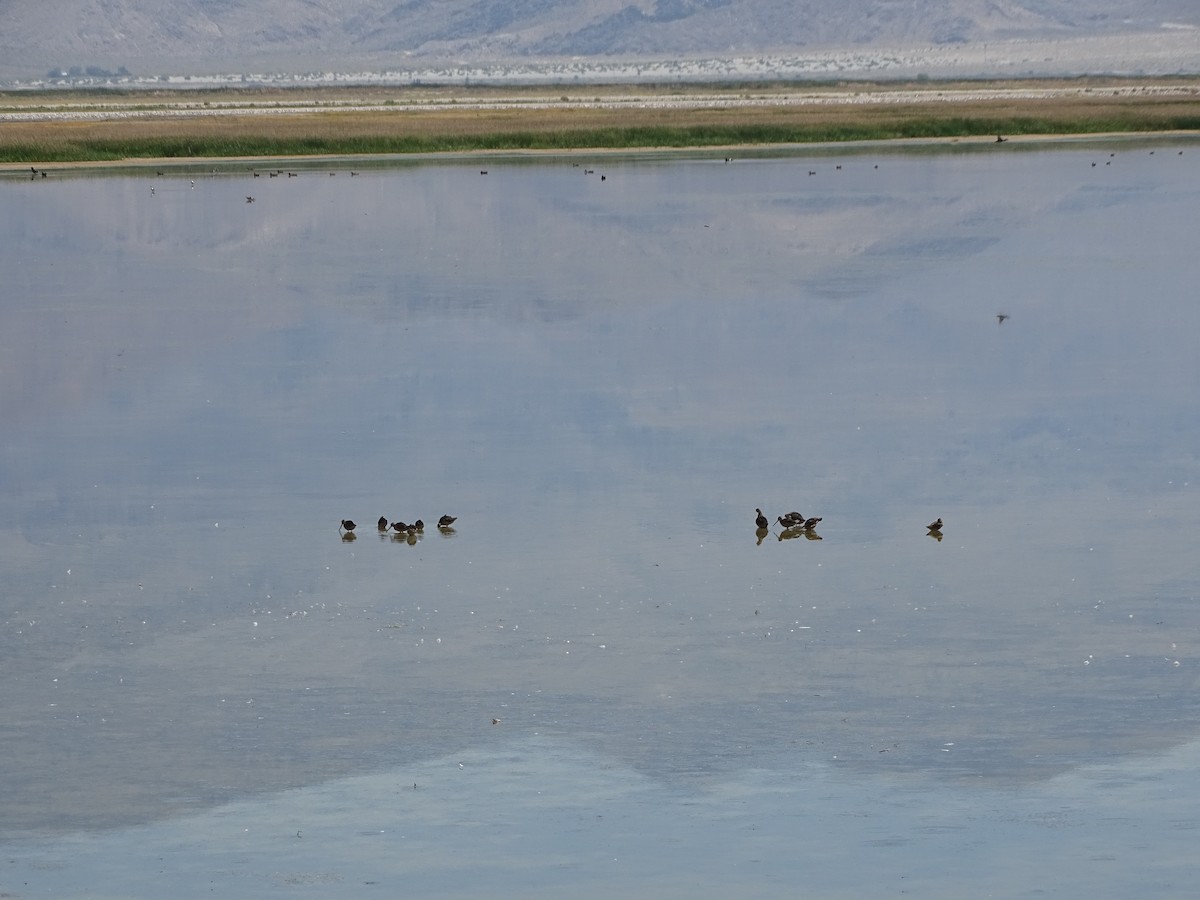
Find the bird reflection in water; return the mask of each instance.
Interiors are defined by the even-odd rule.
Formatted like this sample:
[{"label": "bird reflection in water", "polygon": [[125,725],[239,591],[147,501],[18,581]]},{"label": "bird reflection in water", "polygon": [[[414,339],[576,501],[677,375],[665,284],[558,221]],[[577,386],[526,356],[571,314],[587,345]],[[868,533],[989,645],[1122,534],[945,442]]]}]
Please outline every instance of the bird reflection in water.
[{"label": "bird reflection in water", "polygon": [[942,541],[943,537],[942,529],[943,525],[943,521],[940,517],[927,526],[927,536],[931,537],[940,542]]}]

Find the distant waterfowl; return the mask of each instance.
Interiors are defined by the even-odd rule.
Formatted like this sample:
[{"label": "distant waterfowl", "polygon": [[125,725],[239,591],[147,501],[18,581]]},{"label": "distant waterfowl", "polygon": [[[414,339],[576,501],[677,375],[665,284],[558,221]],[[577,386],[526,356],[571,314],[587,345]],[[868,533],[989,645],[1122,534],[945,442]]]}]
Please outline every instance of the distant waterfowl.
[{"label": "distant waterfowl", "polygon": [[763,513],[761,509],[756,508],[757,517],[756,518],[756,525],[759,530],[763,530],[767,529],[769,522],[765,515]]},{"label": "distant waterfowl", "polygon": [[803,522],[803,529],[806,531],[812,531],[818,523],[822,521],[824,517],[811,517]]},{"label": "distant waterfowl", "polygon": [[439,528],[450,528],[457,519],[457,517],[448,515],[443,515],[439,518],[438,525]]},{"label": "distant waterfowl", "polygon": [[424,528],[423,520],[419,519],[413,524],[413,526],[417,532],[423,532]]},{"label": "distant waterfowl", "polygon": [[998,324],[1003,324],[1010,316],[1004,313],[1000,313],[996,315]]},{"label": "distant waterfowl", "polygon": [[929,532],[940,532],[943,526],[943,521],[940,517],[926,527]]},{"label": "distant waterfowl", "polygon": [[1007,138],[1004,137],[1000,135],[996,135],[996,143],[1002,143],[1007,141]]},{"label": "distant waterfowl", "polygon": [[340,525],[343,530],[347,532],[353,532],[356,527],[356,523],[352,520],[347,519],[341,521]]},{"label": "distant waterfowl", "polygon": [[255,198],[252,196],[247,195],[245,199],[245,202],[249,204],[255,202]]},{"label": "distant waterfowl", "polygon": [[400,521],[395,521],[390,526],[397,534],[406,532],[408,527],[404,522]]},{"label": "distant waterfowl", "polygon": [[381,516],[378,520],[377,524],[377,528],[379,532],[387,532],[389,525],[388,520],[384,517]]}]

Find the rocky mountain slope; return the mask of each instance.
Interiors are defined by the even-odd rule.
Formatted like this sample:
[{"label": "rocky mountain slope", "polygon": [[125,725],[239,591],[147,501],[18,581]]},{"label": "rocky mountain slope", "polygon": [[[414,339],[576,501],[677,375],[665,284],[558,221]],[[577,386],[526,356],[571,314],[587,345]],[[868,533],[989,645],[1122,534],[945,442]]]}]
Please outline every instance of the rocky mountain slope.
[{"label": "rocky mountain slope", "polygon": [[826,49],[965,45],[1018,39],[1051,40],[1104,36],[1192,31],[1200,46],[1200,3],[1195,0],[399,0],[55,0],[0,0],[0,78],[36,78],[55,68],[127,69],[137,74],[230,71],[293,71],[490,63],[583,57],[611,60],[716,57],[808,52]]}]

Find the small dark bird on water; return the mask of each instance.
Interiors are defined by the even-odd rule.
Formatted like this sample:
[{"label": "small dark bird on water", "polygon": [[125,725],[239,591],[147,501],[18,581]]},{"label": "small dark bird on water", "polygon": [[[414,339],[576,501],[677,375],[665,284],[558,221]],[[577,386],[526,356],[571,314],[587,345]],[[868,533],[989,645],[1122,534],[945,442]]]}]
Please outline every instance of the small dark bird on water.
[{"label": "small dark bird on water", "polygon": [[1004,313],[1001,313],[996,315],[997,320],[999,324],[1003,324],[1010,316]]},{"label": "small dark bird on water", "polygon": [[453,525],[453,524],[458,518],[450,515],[442,515],[438,522],[438,528],[447,528]]},{"label": "small dark bird on water", "polygon": [[386,532],[388,529],[388,522],[386,518],[381,516],[378,520],[377,524],[377,528],[379,532]]},{"label": "small dark bird on water", "polygon": [[255,202],[255,198],[252,196],[247,195],[245,199],[246,204],[247,203],[251,203]]},{"label": "small dark bird on water", "polygon": [[352,520],[346,519],[348,520],[341,520],[340,524],[342,529],[348,532],[353,532],[356,527],[356,523]]},{"label": "small dark bird on water", "polygon": [[1000,135],[996,135],[996,143],[1002,143],[1007,141],[1007,139]]},{"label": "small dark bird on water", "polygon": [[804,521],[803,526],[804,530],[808,531],[812,531],[818,523],[822,521],[824,517],[811,517]]},{"label": "small dark bird on water", "polygon": [[419,519],[413,524],[414,529],[418,532],[424,532],[424,525],[423,520]]},{"label": "small dark bird on water", "polygon": [[390,527],[397,533],[405,533],[407,530],[407,525],[401,521],[394,521]]},{"label": "small dark bird on water", "polygon": [[943,521],[940,517],[926,527],[929,532],[940,532],[943,526]]},{"label": "small dark bird on water", "polygon": [[756,518],[756,525],[759,530],[766,530],[769,524],[768,520],[761,509],[756,508],[757,517]]}]

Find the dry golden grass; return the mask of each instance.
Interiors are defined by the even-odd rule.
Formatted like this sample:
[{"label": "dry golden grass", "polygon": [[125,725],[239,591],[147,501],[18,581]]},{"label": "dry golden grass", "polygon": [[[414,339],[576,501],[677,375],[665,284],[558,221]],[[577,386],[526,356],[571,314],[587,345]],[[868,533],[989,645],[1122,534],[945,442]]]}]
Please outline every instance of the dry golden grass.
[{"label": "dry golden grass", "polygon": [[[37,121],[8,121],[0,124],[0,158],[13,159],[39,151],[44,159],[87,158],[79,148],[122,156],[144,150],[177,157],[188,146],[207,156],[271,153],[356,152],[583,146],[648,146],[658,136],[674,146],[709,145],[729,139],[751,143],[974,134],[1200,129],[1200,81],[1157,79],[1153,86],[1183,87],[1175,93],[1150,92],[1136,82],[922,83],[905,85],[767,86],[660,88],[649,86],[499,89],[471,88],[275,90],[271,91],[153,92],[113,95],[52,94],[0,96],[0,112],[48,110],[54,115]],[[988,90],[1023,88],[1040,94],[1025,97],[984,96]],[[119,118],[99,120],[78,117],[102,107]],[[304,111],[279,112],[280,107],[304,106]]]}]

